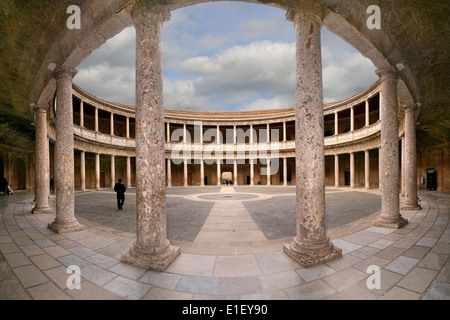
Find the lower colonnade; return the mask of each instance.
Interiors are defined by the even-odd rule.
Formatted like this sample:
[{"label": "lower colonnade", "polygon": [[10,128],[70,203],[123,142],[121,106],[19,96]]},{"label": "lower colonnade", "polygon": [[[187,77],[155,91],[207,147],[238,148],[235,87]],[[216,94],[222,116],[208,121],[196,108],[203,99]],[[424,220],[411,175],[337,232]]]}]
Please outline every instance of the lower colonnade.
[{"label": "lower colonnade", "polygon": [[[284,245],[284,252],[301,266],[309,267],[342,257],[342,249],[331,241],[325,226],[325,184],[339,186],[348,183],[352,188],[361,185],[370,189],[372,180],[380,186],[382,207],[380,214],[373,224],[378,227],[397,228],[405,226],[407,222],[400,213],[399,199],[400,165],[399,137],[404,134],[408,156],[412,155],[415,138],[413,106],[405,105],[407,125],[399,130],[400,107],[397,87],[398,75],[394,67],[377,69],[380,80],[370,91],[342,102],[327,106],[323,105],[321,44],[320,33],[325,13],[324,8],[315,1],[306,1],[297,8],[287,11],[287,17],[294,25],[296,36],[297,78],[295,109],[257,115],[245,113],[224,115],[214,119],[210,114],[183,119],[183,113],[165,112],[163,103],[161,33],[162,24],[171,17],[166,5],[135,2],[129,10],[136,30],[136,105],[133,111],[134,121],[124,107],[104,106],[116,110],[117,116],[111,111],[106,123],[108,134],[101,133],[99,118],[106,117],[95,107],[93,131],[85,128],[89,123],[83,113],[88,104],[80,103],[75,110],[81,115],[80,121],[74,124],[74,100],[72,79],[77,70],[62,65],[55,70],[56,88],[56,114],[46,115],[48,108],[38,106],[35,110],[40,119],[36,123],[36,152],[37,174],[35,212],[47,211],[49,170],[51,158],[47,149],[39,147],[48,144],[48,136],[54,141],[54,169],[56,201],[56,217],[49,225],[49,229],[62,234],[82,230],[83,226],[75,216],[74,196],[76,181],[74,171],[79,162],[79,188],[83,190],[93,183],[96,190],[107,184],[105,174],[102,178],[101,164],[109,161],[110,172],[108,185],[112,186],[117,178],[123,177],[129,187],[136,185],[136,240],[122,258],[122,262],[162,272],[180,255],[180,248],[167,239],[166,187],[176,184],[187,186],[197,181],[200,186],[225,183],[257,185],[295,184],[296,190],[296,235],[292,241]],[[414,179],[405,179],[405,188],[409,204],[404,209],[417,210],[413,190],[418,188]],[[417,171],[415,161],[405,161],[406,172]],[[373,112],[370,101],[374,93],[379,106]],[[86,168],[93,153],[94,173]],[[126,122],[126,130],[117,128],[116,121]],[[194,143],[190,143],[188,133],[194,127]],[[200,137],[195,136],[195,127],[200,127]],[[45,116],[49,117],[51,126],[45,126]],[[191,174],[189,168],[197,173],[197,179]],[[256,122],[247,123],[253,117],[258,118]],[[349,123],[343,120],[347,113]],[[206,137],[212,142],[205,145]],[[235,119],[240,120],[238,129]],[[243,136],[237,133],[242,128]],[[75,160],[75,152],[80,160]]]}]

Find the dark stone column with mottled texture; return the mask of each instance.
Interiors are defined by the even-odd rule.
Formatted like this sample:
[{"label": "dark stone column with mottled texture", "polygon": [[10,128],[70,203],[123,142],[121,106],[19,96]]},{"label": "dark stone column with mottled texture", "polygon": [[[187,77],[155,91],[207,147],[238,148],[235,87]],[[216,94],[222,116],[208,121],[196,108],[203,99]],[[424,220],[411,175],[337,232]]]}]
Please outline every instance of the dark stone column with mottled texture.
[{"label": "dark stone column with mottled texture", "polygon": [[49,144],[47,134],[47,111],[48,105],[44,104],[35,106],[36,124],[36,137],[35,141],[36,147],[36,187],[35,194],[36,204],[32,212],[36,214],[45,213],[52,213],[48,203],[49,187],[50,183],[49,178]]},{"label": "dark stone column with mottled texture", "polygon": [[399,188],[399,176],[400,172],[399,165],[400,165],[398,139],[398,115],[397,86],[398,76],[395,70],[393,69],[378,69],[376,73],[380,76],[381,84],[380,115],[381,121],[381,137],[380,160],[379,171],[380,169],[380,183],[382,199],[382,204],[381,213],[375,222],[374,226],[393,228],[399,228],[407,224],[407,220],[400,215],[399,200],[400,195]]},{"label": "dark stone column with mottled texture", "polygon": [[136,31],[136,163],[136,200],[137,222],[137,239],[130,250],[122,258],[122,262],[158,271],[164,271],[179,254],[181,249],[172,245],[167,238],[166,207],[165,152],[165,142],[164,119],[161,32],[163,22],[170,17],[168,9],[162,5],[148,4],[137,3],[132,7],[131,13]]},{"label": "dark stone column with mottled texture", "polygon": [[416,109],[415,105],[404,105],[405,113],[405,137],[403,141],[405,144],[404,164],[405,178],[405,198],[402,210],[420,210],[421,208],[417,200],[417,157],[416,134],[416,116],[415,118]]},{"label": "dark stone column with mottled texture", "polygon": [[291,243],[284,246],[284,252],[294,260],[304,267],[310,266],[341,257],[342,250],[334,246],[327,235],[325,227],[325,174],[324,141],[323,98],[321,48],[321,40],[320,36],[322,21],[321,7],[316,5],[317,1],[304,1],[300,10],[288,11],[287,18],[295,23],[296,37],[297,80],[296,85],[296,186],[297,212],[297,235]]},{"label": "dark stone column with mottled texture", "polygon": [[71,67],[60,66],[55,71],[55,77],[57,82],[56,128],[55,159],[55,181],[56,203],[56,217],[53,223],[48,226],[51,230],[60,233],[64,233],[76,231],[83,229],[75,217],[74,190],[74,138],[73,117],[72,94],[72,78],[76,75],[77,71]]}]

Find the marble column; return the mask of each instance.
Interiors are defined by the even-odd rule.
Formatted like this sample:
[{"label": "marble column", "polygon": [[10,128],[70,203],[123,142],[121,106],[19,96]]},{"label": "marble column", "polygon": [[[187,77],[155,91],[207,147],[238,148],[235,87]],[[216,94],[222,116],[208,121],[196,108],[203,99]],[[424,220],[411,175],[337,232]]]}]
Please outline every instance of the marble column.
[{"label": "marble column", "polygon": [[204,183],[204,163],[203,156],[201,156],[200,171],[200,179],[201,177],[200,185],[202,186],[206,185]]},{"label": "marble column", "polygon": [[172,162],[170,158],[168,159],[167,160],[167,185],[168,187],[172,187],[171,178],[171,162]]},{"label": "marble column", "polygon": [[57,83],[56,88],[57,100],[56,117],[55,167],[56,215],[55,220],[47,226],[56,233],[64,233],[83,230],[84,228],[75,217],[74,184],[74,131],[73,116],[72,93],[72,80],[78,71],[70,67],[60,66],[55,69],[54,75]]},{"label": "marble column", "polygon": [[354,129],[354,107],[351,107],[350,110],[350,131],[352,131],[353,133]]},{"label": "marble column", "polygon": [[321,27],[324,14],[323,9],[317,1],[311,0],[306,0],[299,4],[301,8],[288,11],[287,18],[294,22],[296,34],[296,59],[297,63],[296,78],[296,174],[297,234],[291,243],[285,245],[283,249],[286,254],[302,266],[307,267],[338,258],[342,256],[342,250],[334,246],[327,234],[325,226],[325,172],[323,94],[322,75],[321,40]]},{"label": "marble column", "polygon": [[116,182],[115,179],[116,181],[115,174],[115,156],[113,155],[111,155],[111,187],[114,188]]},{"label": "marble column", "polygon": [[405,137],[403,136],[400,141],[401,141],[401,163],[400,167],[401,171],[401,191],[400,195],[401,197],[405,197]]},{"label": "marble column", "polygon": [[84,127],[84,103],[82,99],[80,102],[80,127]]},{"label": "marble column", "polygon": [[335,174],[334,172],[335,178],[335,187],[339,187],[340,186],[339,175],[339,155],[337,154],[335,155],[334,156],[335,164],[334,168]]},{"label": "marble column", "polygon": [[110,113],[110,135],[112,135],[113,137],[114,133],[114,114],[112,113]]},{"label": "marble column", "polygon": [[100,190],[101,187],[100,182],[100,154],[96,153],[95,156],[95,186],[96,190]]},{"label": "marble column", "polygon": [[270,143],[270,125],[271,124],[267,123],[267,127],[266,131],[267,129],[267,134],[266,139],[267,143]]},{"label": "marble column", "polygon": [[407,220],[400,215],[399,200],[399,162],[398,129],[398,114],[397,87],[398,75],[394,68],[390,69],[379,69],[376,71],[381,81],[380,113],[381,121],[381,139],[380,162],[380,181],[382,201],[381,209],[381,213],[375,222],[374,226],[393,228],[399,228],[407,224]]},{"label": "marble column", "polygon": [[127,157],[126,169],[127,171],[127,180],[126,185],[127,183],[127,188],[130,188],[131,186],[131,157]]},{"label": "marble column", "polygon": [[339,123],[338,116],[338,112],[333,113],[335,114],[335,133],[333,134],[338,135]]},{"label": "marble column", "polygon": [[252,158],[249,159],[250,165],[250,185],[253,186],[254,184],[254,159]]},{"label": "marble column", "polygon": [[369,190],[370,188],[370,155],[369,150],[365,150],[365,189]]},{"label": "marble column", "polygon": [[170,134],[170,124],[171,123],[167,122],[166,127],[166,132],[167,130],[166,135],[167,133],[166,141],[169,142],[171,141]]},{"label": "marble column", "polygon": [[285,158],[287,157],[283,158],[283,185],[286,186],[287,186],[287,171],[288,173],[287,166],[287,158]]},{"label": "marble column", "polygon": [[161,30],[164,22],[170,18],[169,10],[157,1],[148,2],[136,0],[131,10],[131,15],[136,31],[136,173],[136,189],[137,235],[136,240],[128,252],[122,256],[122,262],[158,271],[164,271],[175,259],[180,253],[180,248],[173,246],[167,238],[166,203],[164,117]]},{"label": "marble column", "polygon": [[95,108],[95,132],[98,132],[99,130],[99,125],[98,112],[98,108]]},{"label": "marble column", "polygon": [[267,159],[267,186],[270,186],[271,184],[271,161],[268,157]]},{"label": "marble column", "polygon": [[237,186],[238,184],[238,171],[237,160],[235,157],[234,162],[234,170],[233,185]]},{"label": "marble column", "polygon": [[81,191],[86,191],[86,183],[85,158],[85,152],[83,151],[81,151],[80,165],[80,169],[81,187]]},{"label": "marble column", "polygon": [[44,104],[40,105],[36,105],[35,108],[36,123],[35,142],[36,165],[35,182],[36,187],[35,194],[35,199],[36,203],[32,211],[34,214],[47,213],[51,213],[48,201],[50,184],[49,173],[49,143],[47,135],[47,111],[48,105]]},{"label": "marble column", "polygon": [[369,100],[366,100],[365,103],[365,125],[367,128],[370,124],[370,113]]},{"label": "marble column", "polygon": [[405,197],[404,204],[401,209],[404,210],[420,210],[421,208],[417,201],[417,157],[416,134],[416,107],[413,105],[404,105],[405,113],[405,138],[403,141],[405,144],[404,153],[405,189]]},{"label": "marble column", "polygon": [[129,121],[129,117],[126,117],[126,138],[130,138],[130,128]]},{"label": "marble column", "polygon": [[287,138],[286,129],[286,122],[283,122],[283,141],[285,142]]},{"label": "marble column", "polygon": [[350,153],[350,187],[353,188],[355,187],[355,169],[354,152]]}]

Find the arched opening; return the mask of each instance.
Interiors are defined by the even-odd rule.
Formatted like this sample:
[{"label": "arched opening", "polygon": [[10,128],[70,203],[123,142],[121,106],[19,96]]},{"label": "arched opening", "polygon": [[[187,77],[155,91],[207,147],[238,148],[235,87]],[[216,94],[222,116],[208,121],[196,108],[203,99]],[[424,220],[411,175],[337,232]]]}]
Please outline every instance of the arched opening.
[{"label": "arched opening", "polygon": [[13,161],[13,171],[12,184],[10,181],[11,187],[12,185],[13,190],[26,190],[26,166],[25,162],[21,157],[17,158]]}]

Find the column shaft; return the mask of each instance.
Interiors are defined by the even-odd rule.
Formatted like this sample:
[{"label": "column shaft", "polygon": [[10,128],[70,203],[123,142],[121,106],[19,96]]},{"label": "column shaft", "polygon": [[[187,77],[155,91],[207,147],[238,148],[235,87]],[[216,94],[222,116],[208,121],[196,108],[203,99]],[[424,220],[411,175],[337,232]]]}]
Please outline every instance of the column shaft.
[{"label": "column shaft", "polygon": [[339,123],[338,116],[338,112],[335,112],[335,135],[338,135]]},{"label": "column shaft", "polygon": [[123,262],[158,271],[164,271],[179,254],[180,249],[171,245],[167,237],[166,206],[164,117],[161,31],[164,20],[170,17],[168,9],[163,5],[136,1],[131,10],[131,15],[136,31],[136,173],[136,190],[137,234],[136,241],[127,254],[121,257]]},{"label": "column shaft", "polygon": [[238,173],[237,160],[235,157],[234,162],[234,168],[233,181],[233,185],[238,185]]},{"label": "column shaft", "polygon": [[254,159],[252,158],[249,159],[250,163],[250,185],[253,186],[254,184]]},{"label": "column shaft", "polygon": [[217,185],[220,186],[221,184],[221,159],[218,158],[217,161]]},{"label": "column shaft", "polygon": [[380,162],[380,180],[382,200],[381,213],[373,225],[382,227],[399,228],[403,226],[408,222],[400,215],[399,206],[399,161],[398,138],[398,114],[397,91],[397,73],[392,69],[378,69],[376,73],[380,76],[381,82],[380,117],[381,117],[381,139]]},{"label": "column shaft", "polygon": [[405,172],[405,137],[402,137],[401,140],[401,163],[400,167],[401,173],[401,197],[404,197],[405,195],[405,179],[406,181]]},{"label": "column shaft", "polygon": [[114,135],[114,115],[112,112],[110,115],[110,135]]},{"label": "column shaft", "polygon": [[187,159],[183,159],[184,179],[184,185],[185,187],[188,186],[188,170]]},{"label": "column shaft", "polygon": [[51,211],[48,204],[49,189],[50,185],[49,172],[49,144],[47,134],[47,105],[38,105],[35,107],[36,121],[35,146],[36,162],[35,185],[36,183],[35,197],[36,203],[32,213],[38,214],[39,213],[50,213]]},{"label": "column shaft", "polygon": [[320,32],[322,24],[322,18],[317,15],[323,9],[314,1],[305,1],[302,8],[288,13],[294,22],[296,33],[296,59],[297,63],[296,92],[296,189],[297,215],[297,235],[291,243],[284,246],[284,252],[301,265],[306,267],[337,258],[342,256],[342,250],[333,245],[326,233],[325,222],[325,170],[324,147],[324,129],[322,73],[321,44]]},{"label": "column shaft", "polygon": [[204,183],[204,163],[203,156],[201,156],[200,171],[200,179],[201,177],[200,185],[202,186],[206,185]]},{"label": "column shaft", "polygon": [[100,181],[100,154],[96,153],[98,154],[95,154],[95,188],[98,190],[100,190],[101,186]]},{"label": "column shaft", "polygon": [[81,99],[80,104],[80,127],[84,127],[84,103]]},{"label": "column shaft", "polygon": [[286,130],[286,122],[283,122],[283,141],[286,141],[287,137]]},{"label": "column shaft", "polygon": [[111,155],[111,187],[114,188],[115,184],[115,179],[116,181],[115,174],[115,156],[113,155]]},{"label": "column shaft", "polygon": [[131,186],[131,157],[127,157],[127,183],[126,181],[127,185],[127,188],[130,188]]},{"label": "column shaft", "polygon": [[81,191],[86,191],[86,186],[85,161],[85,152],[83,151],[81,151],[80,168],[81,187]]},{"label": "column shaft", "polygon": [[366,127],[370,125],[370,111],[369,102],[367,99],[365,102],[365,125]]},{"label": "column shaft", "polygon": [[130,130],[129,117],[126,117],[126,138],[130,138]]},{"label": "column shaft", "polygon": [[267,159],[267,185],[270,186],[271,184],[271,161],[268,157]]},{"label": "column shaft", "polygon": [[287,186],[287,158],[285,158],[287,157],[283,158],[283,185],[286,186]]},{"label": "column shaft", "polygon": [[74,184],[74,135],[72,95],[72,77],[76,74],[76,70],[69,67],[62,66],[55,69],[55,76],[57,83],[56,130],[55,157],[55,179],[56,201],[56,217],[53,223],[47,226],[54,231],[59,233],[63,233],[81,230],[83,229],[75,217]]},{"label": "column shaft", "polygon": [[370,189],[370,155],[369,150],[366,150],[365,153],[365,189]]},{"label": "column shaft", "polygon": [[335,174],[334,172],[335,178],[335,187],[339,187],[340,186],[339,177],[339,156],[337,153],[335,156],[334,154],[335,164],[334,168]]},{"label": "column shaft", "polygon": [[98,117],[98,108],[95,108],[95,132],[98,132],[99,128]]},{"label": "column shaft", "polygon": [[416,134],[416,129],[415,106],[405,106],[405,140],[404,138],[405,146],[404,152],[405,166],[405,198],[403,210],[420,210],[421,208],[417,200],[417,157]]},{"label": "column shaft", "polygon": [[350,153],[350,187],[353,188],[355,187],[355,169],[354,152]]}]

